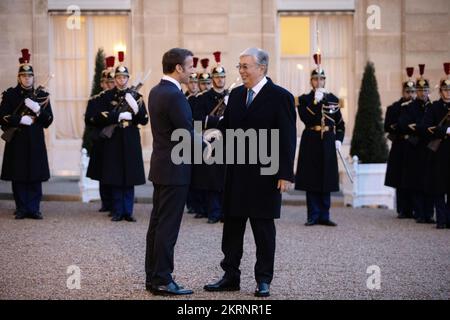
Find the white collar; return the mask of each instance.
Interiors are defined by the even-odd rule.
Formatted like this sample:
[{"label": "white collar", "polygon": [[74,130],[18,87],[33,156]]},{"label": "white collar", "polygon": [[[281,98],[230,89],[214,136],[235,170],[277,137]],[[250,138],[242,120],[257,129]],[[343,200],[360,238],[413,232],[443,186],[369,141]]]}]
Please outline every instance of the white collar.
[{"label": "white collar", "polygon": [[175,79],[167,75],[164,75],[162,78],[162,80],[165,80],[170,82],[176,85],[181,92],[181,86],[179,82]]},{"label": "white collar", "polygon": [[260,82],[250,89],[252,89],[254,93],[253,95],[253,99],[259,93],[263,87],[268,81],[265,75]]}]

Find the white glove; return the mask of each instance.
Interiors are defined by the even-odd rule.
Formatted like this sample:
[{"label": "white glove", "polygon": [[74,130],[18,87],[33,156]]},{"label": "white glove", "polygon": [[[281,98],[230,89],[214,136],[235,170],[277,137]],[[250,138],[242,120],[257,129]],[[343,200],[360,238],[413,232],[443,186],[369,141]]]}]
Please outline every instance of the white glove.
[{"label": "white glove", "polygon": [[118,122],[121,122],[121,120],[132,120],[132,114],[129,112],[123,112],[121,113],[120,113],[118,118]]},{"label": "white glove", "polygon": [[335,141],[336,150],[340,150],[339,151],[341,150],[342,142],[338,140]]},{"label": "white glove", "polygon": [[324,88],[318,88],[317,91],[319,91],[324,94],[328,93],[326,92],[328,91]]},{"label": "white glove", "polygon": [[137,102],[134,98],[130,93],[126,93],[125,98],[125,99],[130,107],[131,107],[135,115],[136,114],[137,114],[139,110],[139,108]]},{"label": "white glove", "polygon": [[318,88],[315,92],[315,101],[318,102],[322,101],[323,97],[324,97],[324,93],[319,89]]},{"label": "white glove", "polygon": [[27,115],[24,116],[23,115],[20,121],[20,124],[24,125],[29,126],[33,123],[33,118]]},{"label": "white glove", "polygon": [[221,134],[220,130],[214,129],[209,129],[205,131],[204,135],[204,139],[207,141],[211,141],[212,139],[219,140],[222,138],[222,134]]},{"label": "white glove", "polygon": [[449,135],[450,135],[450,126],[448,129],[447,127],[446,134]]},{"label": "white glove", "polygon": [[30,99],[31,98],[26,98],[25,101],[25,105],[36,114],[38,114],[40,110],[40,105],[36,102]]}]

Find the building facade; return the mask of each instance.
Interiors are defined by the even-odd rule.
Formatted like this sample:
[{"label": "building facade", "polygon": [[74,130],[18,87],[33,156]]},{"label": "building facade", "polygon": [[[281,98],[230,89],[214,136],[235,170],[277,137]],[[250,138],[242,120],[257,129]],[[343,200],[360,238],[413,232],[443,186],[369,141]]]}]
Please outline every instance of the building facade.
[{"label": "building facade", "polygon": [[[107,55],[113,55],[120,49],[126,52],[126,63],[132,74],[131,83],[149,70],[153,71],[141,91],[145,97],[161,76],[161,56],[171,47],[185,47],[190,49],[200,58],[208,57],[214,65],[212,51],[222,51],[222,63],[228,74],[228,85],[238,79],[237,65],[239,53],[249,46],[261,47],[270,53],[269,77],[298,96],[309,89],[309,74],[313,66],[312,55],[319,47],[323,56],[323,66],[327,73],[327,88],[341,97],[344,102],[343,115],[348,125],[346,141],[350,141],[356,112],[359,87],[366,60],[374,61],[383,108],[400,97],[401,83],[406,78],[405,67],[425,63],[427,76],[434,87],[443,74],[442,63],[450,60],[450,2],[446,0],[253,0],[76,0],[2,0],[0,4],[0,62],[2,69],[0,88],[15,86],[20,49],[30,48],[37,84],[42,83],[51,72],[56,75],[47,87],[51,94],[55,120],[46,135],[49,158],[52,175],[78,175],[84,110],[90,93],[97,49],[102,47]],[[142,141],[144,149],[144,160],[148,169],[152,142],[150,126],[142,128]],[[0,156],[5,145],[0,141]],[[432,97],[437,99],[437,90],[433,90]],[[302,129],[299,121],[299,136]]]}]

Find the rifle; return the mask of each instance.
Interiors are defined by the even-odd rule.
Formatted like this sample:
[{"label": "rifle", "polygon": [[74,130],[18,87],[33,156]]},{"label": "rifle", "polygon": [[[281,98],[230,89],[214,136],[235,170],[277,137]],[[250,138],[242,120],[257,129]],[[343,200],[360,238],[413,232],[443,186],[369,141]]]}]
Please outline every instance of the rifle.
[{"label": "rifle", "polygon": [[[142,80],[138,81],[138,83],[131,86],[130,88],[126,89],[123,96],[121,96],[118,104],[115,108],[115,110],[119,112],[119,113],[129,111],[129,107],[130,108],[125,99],[125,95],[126,93],[130,93],[133,97],[134,99],[138,100],[138,93],[139,91],[142,87],[144,83],[151,73],[151,69],[149,69],[149,70]],[[100,137],[105,139],[109,139],[111,138],[113,134],[115,129],[120,125],[118,124],[112,124],[103,128],[100,134]]]},{"label": "rifle", "polygon": [[217,117],[223,116],[226,106],[224,103],[225,101],[225,97],[229,95],[231,91],[237,83],[239,80],[239,78],[237,78],[236,82],[232,83],[230,87],[224,91],[224,96],[222,99],[221,98],[217,104],[209,114],[209,116],[219,116]]},{"label": "rifle", "polygon": [[[436,152],[437,152],[443,139],[437,138],[439,139],[435,139],[429,142],[427,146],[431,151]],[[446,115],[439,123],[437,127],[442,126],[445,122],[449,120],[450,114],[450,110]]]},{"label": "rifle", "polygon": [[[12,114],[14,115],[19,114],[22,116],[27,115],[29,115],[30,110],[28,108],[24,108],[26,99],[29,98],[35,101],[37,100],[37,96],[39,92],[43,90],[48,83],[54,76],[53,74],[50,74],[44,84],[40,85],[29,94],[27,94],[23,100],[14,110]],[[1,137],[6,143],[11,142],[14,137],[16,133],[16,132],[20,130],[20,127],[9,127],[4,130],[4,132],[1,136]],[[43,103],[42,105],[44,109],[45,108],[47,104]]]}]

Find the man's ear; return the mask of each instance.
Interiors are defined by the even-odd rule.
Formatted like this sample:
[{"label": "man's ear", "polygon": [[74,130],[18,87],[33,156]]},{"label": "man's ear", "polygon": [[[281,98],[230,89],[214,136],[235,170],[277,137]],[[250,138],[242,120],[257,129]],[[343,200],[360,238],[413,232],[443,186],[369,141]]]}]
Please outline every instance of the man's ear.
[{"label": "man's ear", "polygon": [[183,73],[183,67],[179,64],[177,64],[176,67],[176,71],[179,73]]}]

